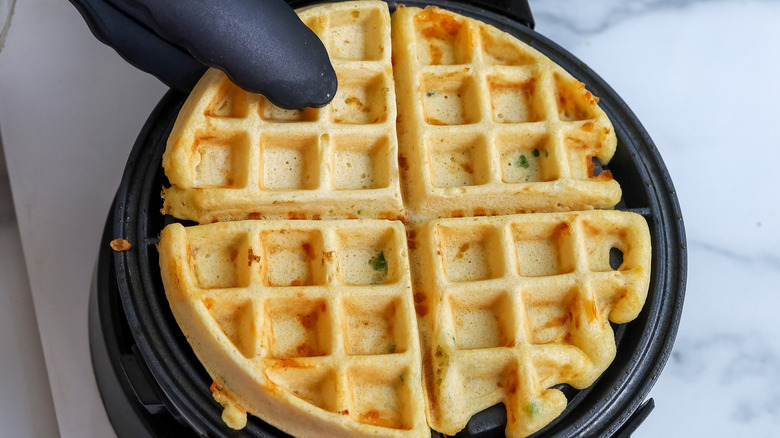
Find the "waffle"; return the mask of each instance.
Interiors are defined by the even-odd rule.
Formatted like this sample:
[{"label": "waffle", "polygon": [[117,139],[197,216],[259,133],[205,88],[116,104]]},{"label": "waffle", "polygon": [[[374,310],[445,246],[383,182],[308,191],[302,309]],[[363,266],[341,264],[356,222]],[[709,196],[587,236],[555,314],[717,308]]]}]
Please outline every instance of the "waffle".
[{"label": "waffle", "polygon": [[[612,361],[617,351],[610,321],[621,323],[635,319],[644,302],[649,283],[650,250],[648,229],[642,217],[633,213],[612,211],[590,211],[474,218],[441,219],[428,222],[416,231],[415,244],[417,251],[415,298],[423,348],[423,360],[431,428],[446,434],[455,434],[464,427],[473,414],[501,402],[507,407],[507,436],[526,436],[538,430],[558,416],[567,405],[566,397],[552,386],[565,383],[580,389],[591,385]],[[610,253],[623,254],[615,269],[610,264]]]},{"label": "waffle", "polygon": [[597,105],[597,99],[566,71],[535,50],[492,26],[437,8],[399,8],[392,17],[394,69],[398,97],[400,161],[404,170],[405,192],[408,204],[422,217],[497,214],[613,207],[621,197],[620,185],[607,173],[594,175],[594,158],[606,164],[615,152],[616,138],[609,119]]},{"label": "waffle", "polygon": [[609,211],[621,197],[620,185],[598,165],[609,161],[617,147],[612,125],[584,85],[534,49],[489,25],[436,8],[398,7],[391,21],[385,2],[357,1],[307,8],[300,17],[325,42],[340,81],[338,94],[327,108],[289,111],[274,107],[262,97],[243,92],[215,69],[207,72],[184,105],[173,128],[162,162],[171,186],[165,189],[164,213],[199,222],[230,221],[186,228],[174,223],[163,231],[160,242],[161,273],[173,313],[197,355],[214,379],[213,396],[225,409],[222,417],[231,428],[243,428],[248,412],[295,436],[431,436],[429,427],[446,434],[457,434],[475,413],[501,402],[507,407],[507,436],[525,437],[555,419],[566,407],[566,397],[552,386],[565,383],[579,389],[590,385],[614,359],[616,346],[610,322],[625,323],[636,317],[644,303],[649,284],[650,242],[646,221],[634,213]]},{"label": "waffle", "polygon": [[[425,9],[399,7],[392,19],[392,44],[387,6],[376,2],[347,2],[302,11],[302,19],[322,39],[329,52],[339,81],[339,91],[327,108],[290,111],[277,108],[261,96],[244,92],[217,70],[209,70],[195,88],[176,121],[162,162],[171,186],[165,190],[164,213],[201,222],[271,218],[397,218],[409,215],[420,220],[439,217],[610,208],[620,200],[621,189],[609,172],[597,172],[599,165],[609,163],[617,143],[610,121],[585,86],[540,53],[496,28],[437,8]],[[401,199],[402,189],[406,199],[406,210]],[[398,163],[404,175],[402,188]]]},{"label": "waffle", "polygon": [[186,228],[176,223],[163,229],[159,247],[163,282],[174,316],[200,359],[215,380],[212,390],[216,399],[225,406],[223,418],[230,427],[241,428],[246,424],[246,411],[261,414],[264,420],[296,436],[430,436],[421,381],[420,354],[404,227],[397,221],[366,220],[346,221],[246,221],[217,223]]},{"label": "waffle", "polygon": [[214,69],[209,70],[195,87],[176,120],[163,157],[163,166],[171,186],[165,190],[164,212],[180,218],[206,223],[219,220],[261,219],[377,218],[398,218],[402,211],[397,155],[395,87],[392,77],[390,23],[387,6],[380,2],[349,2],[308,9],[299,16],[324,41],[339,81],[337,94],[329,105],[320,109],[282,110],[261,96],[248,93],[231,83],[223,73]]}]

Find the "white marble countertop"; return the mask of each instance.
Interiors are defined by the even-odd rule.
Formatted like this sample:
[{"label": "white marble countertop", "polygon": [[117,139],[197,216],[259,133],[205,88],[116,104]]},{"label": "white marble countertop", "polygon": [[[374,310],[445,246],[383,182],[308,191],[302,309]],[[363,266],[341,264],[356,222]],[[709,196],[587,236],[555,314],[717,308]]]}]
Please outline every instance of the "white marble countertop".
[{"label": "white marble countertop", "polygon": [[[689,272],[685,307],[674,352],[651,394],[657,406],[635,436],[776,436],[780,421],[780,329],[776,322],[780,296],[780,146],[774,125],[780,116],[780,87],[775,76],[780,69],[780,2],[750,0],[740,1],[607,0],[595,1],[531,0],[537,31],[568,49],[601,75],[628,103],[653,138],[671,173],[682,208],[687,228]],[[144,121],[166,89],[158,81],[134,69],[94,39],[73,7],[62,0],[27,0],[19,3],[0,61],[0,125],[13,198],[13,211],[0,173],[0,330],[0,382],[5,390],[0,397],[0,422],[9,436],[103,437],[112,435],[98,395],[91,368],[87,335],[87,299],[102,227],[131,146]]]}]

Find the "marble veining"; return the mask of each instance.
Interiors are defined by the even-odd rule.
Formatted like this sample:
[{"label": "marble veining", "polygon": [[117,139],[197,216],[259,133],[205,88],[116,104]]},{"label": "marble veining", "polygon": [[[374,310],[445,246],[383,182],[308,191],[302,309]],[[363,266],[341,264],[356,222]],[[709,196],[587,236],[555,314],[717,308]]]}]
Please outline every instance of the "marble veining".
[{"label": "marble veining", "polygon": [[657,406],[634,436],[639,438],[664,436],[767,437],[780,436],[780,327],[777,310],[780,306],[780,179],[776,167],[780,154],[773,127],[780,114],[775,103],[780,100],[780,87],[774,86],[780,63],[780,53],[774,47],[780,38],[776,22],[780,14],[780,3],[761,0],[620,1],[610,0],[587,3],[563,0],[531,1],[537,31],[563,46],[592,67],[619,92],[649,131],[669,169],[681,203],[688,239],[688,275],[685,305],[675,346],[666,367],[650,394]]},{"label": "marble veining", "polygon": [[686,301],[675,346],[664,371],[650,395],[656,401],[656,408],[634,437],[679,436],[735,436],[772,437],[780,424],[780,345],[777,341],[780,331],[777,327],[778,289],[780,278],[776,254],[754,254],[744,247],[734,248],[692,240],[689,244],[689,271]]},{"label": "marble veining", "polygon": [[736,249],[699,240],[688,239],[688,247],[699,249],[703,251],[724,257],[736,263],[744,264],[754,266],[761,266],[767,269],[780,273],[780,254],[763,251],[755,253],[740,251],[743,248]]},{"label": "marble veining", "polygon": [[[758,332],[733,333],[724,329],[701,337],[681,336],[672,354],[666,371],[672,379],[678,379],[688,385],[698,387],[699,392],[703,397],[712,392],[722,392],[719,402],[729,421],[744,424],[766,419],[780,425],[780,352],[775,348],[770,347],[773,342],[766,333]],[[700,400],[698,404],[707,404],[705,400]]]},{"label": "marble veining", "polygon": [[601,33],[613,26],[650,13],[666,10],[678,10],[683,11],[693,5],[718,2],[722,3],[727,0],[634,0],[630,1],[620,0],[604,0],[588,2],[587,7],[583,7],[583,2],[575,0],[546,0],[542,1],[530,0],[533,14],[537,21],[549,25],[560,26],[567,29],[574,34],[584,36]]}]

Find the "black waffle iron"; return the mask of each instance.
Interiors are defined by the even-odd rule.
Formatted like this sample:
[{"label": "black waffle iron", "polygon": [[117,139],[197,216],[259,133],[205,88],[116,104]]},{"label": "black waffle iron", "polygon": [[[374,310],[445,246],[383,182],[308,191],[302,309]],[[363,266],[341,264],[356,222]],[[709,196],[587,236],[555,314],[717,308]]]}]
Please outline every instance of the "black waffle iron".
[{"label": "black waffle iron", "polygon": [[[238,432],[227,427],[221,419],[222,408],[213,398],[209,388],[212,381],[193,353],[171,314],[161,283],[156,246],[161,229],[175,219],[161,214],[160,188],[167,183],[160,162],[170,131],[187,92],[173,89],[165,94],[146,122],[132,150],[103,233],[90,303],[89,329],[92,360],[97,381],[110,420],[119,437],[283,437],[287,435],[251,415],[246,427]],[[634,114],[608,85],[577,58],[533,30],[533,20],[526,1],[467,2],[436,0],[429,2],[408,1],[403,4],[414,6],[433,4],[483,21],[511,34],[548,56],[587,86],[600,100],[600,105],[611,119],[618,139],[617,150],[608,167],[624,192],[617,209],[642,214],[649,226],[653,247],[650,288],[645,306],[635,321],[614,327],[617,347],[615,361],[591,387],[580,391],[566,385],[557,386],[569,399],[565,412],[532,437],[629,437],[653,409],[653,400],[646,398],[671,353],[682,309],[687,269],[685,237],[681,213],[671,179],[656,147]],[[501,404],[476,414],[458,437],[503,437],[507,414]],[[134,246],[125,252],[112,252],[108,242],[119,237],[129,240]],[[290,2],[293,7],[304,6],[304,2]]]}]

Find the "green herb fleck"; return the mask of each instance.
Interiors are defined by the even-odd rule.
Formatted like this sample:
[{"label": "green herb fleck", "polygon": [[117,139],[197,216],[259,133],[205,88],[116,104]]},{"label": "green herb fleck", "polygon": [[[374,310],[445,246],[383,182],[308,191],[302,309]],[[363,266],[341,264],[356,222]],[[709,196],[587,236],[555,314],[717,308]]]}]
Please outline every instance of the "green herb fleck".
[{"label": "green herb fleck", "polygon": [[400,381],[403,382],[404,382],[404,374],[400,374],[399,377]]},{"label": "green herb fleck", "polygon": [[515,164],[518,167],[526,169],[529,168],[529,164],[528,160],[524,154],[520,154]]},{"label": "green herb fleck", "polygon": [[390,344],[388,348],[388,353],[391,354],[395,353],[397,349],[397,348],[396,344]]},{"label": "green herb fleck", "polygon": [[387,263],[383,251],[380,251],[377,255],[370,260],[369,263],[374,270],[378,271],[387,272],[388,268]]},{"label": "green herb fleck", "polygon": [[542,403],[541,403],[537,401],[533,401],[528,404],[527,411],[528,415],[532,417],[537,415],[541,413],[543,407]]},{"label": "green herb fleck", "polygon": [[435,95],[435,91],[431,90],[430,90],[426,92],[426,96],[429,97],[431,97]]},{"label": "green herb fleck", "polygon": [[549,155],[547,150],[545,150],[545,157],[549,157],[547,156]]},{"label": "green herb fleck", "polygon": [[362,210],[357,210],[356,213],[358,215],[360,215]]},{"label": "green herb fleck", "polygon": [[532,152],[533,156],[535,157],[539,157],[540,155],[540,153],[538,149],[536,148],[534,148]]}]

